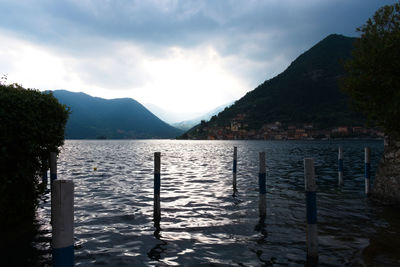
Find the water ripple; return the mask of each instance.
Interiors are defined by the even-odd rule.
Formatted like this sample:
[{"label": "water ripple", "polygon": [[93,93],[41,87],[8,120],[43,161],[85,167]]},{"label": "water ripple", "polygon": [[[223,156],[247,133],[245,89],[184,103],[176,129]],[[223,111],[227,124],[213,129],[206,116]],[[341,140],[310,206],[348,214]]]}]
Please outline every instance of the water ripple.
[{"label": "water ripple", "polygon": [[[59,178],[75,180],[75,253],[77,266],[103,265],[108,266],[181,266],[304,266],[306,262],[305,229],[305,202],[303,168],[303,157],[314,157],[317,177],[318,219],[320,255],[320,262],[322,266],[367,265],[395,265],[399,263],[400,248],[400,216],[389,208],[384,208],[367,200],[363,193],[364,184],[363,171],[363,147],[369,145],[372,151],[372,171],[376,167],[382,151],[382,141],[302,142],[226,141],[185,141],[165,140],[121,141],[76,141],[68,140],[65,144],[59,160]],[[153,152],[161,151],[161,200],[162,216],[159,229],[154,227],[153,217]],[[261,150],[266,152],[267,174],[267,217],[265,221],[260,220],[258,214],[258,154]],[[43,238],[35,244],[49,255],[50,230],[48,223],[50,211],[49,200],[46,194],[41,201],[38,213],[43,225]],[[344,187],[337,187],[337,148],[340,143],[344,148]],[[232,197],[232,162],[233,146],[238,146],[238,171],[237,178],[238,192]],[[383,238],[389,238],[393,245],[382,248]]]}]

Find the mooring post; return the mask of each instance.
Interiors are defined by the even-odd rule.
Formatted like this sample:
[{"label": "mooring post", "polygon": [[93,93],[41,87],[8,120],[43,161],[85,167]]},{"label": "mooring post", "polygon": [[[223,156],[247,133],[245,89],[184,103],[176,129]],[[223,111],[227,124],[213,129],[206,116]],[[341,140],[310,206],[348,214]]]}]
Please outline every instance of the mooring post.
[{"label": "mooring post", "polygon": [[160,200],[160,188],[161,184],[160,179],[160,157],[161,153],[159,152],[155,152],[154,155],[154,220],[155,226],[159,225],[159,223],[161,219]]},{"label": "mooring post", "polygon": [[[52,187],[53,182],[57,180],[57,153],[55,152],[50,152],[49,164],[50,166],[50,191],[52,195],[53,185]],[[51,197],[51,202],[52,202],[50,207],[51,209],[51,217],[50,224],[53,224],[53,197]]]},{"label": "mooring post", "polygon": [[317,216],[316,193],[316,186],[314,164],[314,158],[305,158],[304,161],[305,190],[306,192],[306,206],[307,228],[306,238],[307,240],[307,258],[314,259],[318,259],[318,255],[317,222]]},{"label": "mooring post", "polygon": [[368,195],[370,194],[370,149],[369,147],[365,147],[365,194]]},{"label": "mooring post", "polygon": [[265,152],[259,152],[259,214],[261,218],[265,218],[266,216],[266,171],[265,156]]},{"label": "mooring post", "polygon": [[46,169],[47,170],[43,170],[42,177],[42,183],[45,185],[47,185],[48,181],[48,170]]},{"label": "mooring post", "polygon": [[233,188],[234,194],[237,190],[237,148],[235,145],[234,149],[233,158]]},{"label": "mooring post", "polygon": [[55,180],[57,179],[57,153],[55,152],[50,152],[50,181],[51,183]]},{"label": "mooring post", "polygon": [[342,146],[339,146],[338,151],[338,184],[339,186],[343,185],[344,181],[343,180],[343,151]]},{"label": "mooring post", "polygon": [[74,185],[72,180],[55,180],[52,182],[51,207],[52,233],[52,239],[51,243],[52,251],[52,262],[55,267],[74,266]]}]

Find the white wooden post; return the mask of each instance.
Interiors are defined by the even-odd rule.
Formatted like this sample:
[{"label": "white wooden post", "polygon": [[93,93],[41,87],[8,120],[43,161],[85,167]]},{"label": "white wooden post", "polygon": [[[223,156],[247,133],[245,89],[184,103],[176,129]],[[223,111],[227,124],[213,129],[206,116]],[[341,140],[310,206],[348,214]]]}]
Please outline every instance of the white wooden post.
[{"label": "white wooden post", "polygon": [[155,152],[154,155],[154,222],[156,226],[158,226],[161,219],[160,196],[160,188],[161,184],[160,177],[160,157],[161,153],[159,152]]},{"label": "white wooden post", "polygon": [[365,194],[368,195],[370,194],[370,188],[371,190],[370,181],[370,149],[369,147],[365,147]]},{"label": "white wooden post", "polygon": [[265,152],[260,152],[259,155],[259,214],[261,218],[265,218],[266,216],[266,171],[265,156]]},{"label": "white wooden post", "polygon": [[54,180],[51,186],[51,210],[52,232],[52,240],[51,244],[52,248],[52,258],[53,266],[58,267],[74,266],[74,185],[72,180]]},{"label": "white wooden post", "polygon": [[234,195],[237,190],[237,148],[235,145],[234,149],[233,158],[233,187]]},{"label": "white wooden post", "polygon": [[341,146],[339,146],[338,153],[338,184],[339,186],[343,185],[344,181],[343,180],[343,150]]},{"label": "white wooden post", "polygon": [[305,190],[306,192],[306,205],[307,227],[307,232],[306,236],[307,240],[307,258],[318,258],[318,241],[317,234],[318,236],[317,229],[317,216],[316,193],[316,186],[314,164],[314,160],[311,158],[305,158],[304,161]]}]

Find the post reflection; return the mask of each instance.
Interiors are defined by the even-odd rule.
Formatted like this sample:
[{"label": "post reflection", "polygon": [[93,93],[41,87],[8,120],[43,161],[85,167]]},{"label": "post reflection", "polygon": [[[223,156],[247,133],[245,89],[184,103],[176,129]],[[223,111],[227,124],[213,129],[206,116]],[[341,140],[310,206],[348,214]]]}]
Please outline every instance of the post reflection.
[{"label": "post reflection", "polygon": [[[266,224],[265,221],[266,217],[264,216],[260,216],[258,223],[255,226],[255,231],[260,232],[261,234],[260,238],[257,239],[257,244],[259,245],[265,243],[266,243],[266,239],[268,235],[266,228]],[[254,251],[261,264],[260,266],[271,266],[273,265],[271,261],[267,260],[262,257],[263,252],[264,251],[260,249],[255,251]]]},{"label": "post reflection", "polygon": [[167,242],[161,239],[161,232],[160,221],[159,219],[155,219],[154,222],[154,227],[156,228],[153,234],[155,238],[161,242],[154,246],[147,254],[150,259],[153,260],[160,261],[158,260],[162,259],[162,253],[164,253],[166,249]]}]

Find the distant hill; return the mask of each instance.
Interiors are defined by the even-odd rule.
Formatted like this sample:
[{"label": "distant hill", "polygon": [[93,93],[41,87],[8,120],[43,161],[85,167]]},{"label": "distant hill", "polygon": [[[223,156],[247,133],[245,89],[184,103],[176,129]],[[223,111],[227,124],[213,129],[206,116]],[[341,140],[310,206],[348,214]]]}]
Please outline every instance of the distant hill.
[{"label": "distant hill", "polygon": [[205,134],[218,128],[224,131],[236,121],[240,121],[241,130],[258,130],[269,123],[279,122],[284,125],[297,125],[312,124],[314,128],[322,129],[342,125],[353,126],[365,124],[364,117],[350,109],[348,103],[348,97],[340,91],[339,86],[340,78],[344,76],[343,62],[350,57],[355,38],[333,34],[325,38],[300,56],[282,73],[271,79],[266,81],[237,101],[231,106],[212,118],[210,122],[196,127],[187,133],[184,137],[205,138]]},{"label": "distant hill", "polygon": [[196,118],[203,115],[203,113],[201,112],[194,112],[188,111],[184,112],[172,111],[168,110],[154,104],[148,103],[144,103],[146,104],[143,104],[146,108],[156,116],[165,122],[173,126],[173,124],[188,120],[191,120],[192,118]]},{"label": "distant hill", "polygon": [[215,108],[201,116],[193,119],[175,123],[171,123],[171,125],[179,129],[186,131],[200,123],[203,120],[209,120],[212,116],[216,115],[226,108],[227,107],[233,104],[233,102],[226,104]]},{"label": "distant hill", "polygon": [[76,93],[63,90],[56,90],[52,93],[61,103],[65,104],[71,108],[71,114],[66,127],[66,138],[71,139],[132,139],[155,138],[174,138],[183,132],[167,124],[154,115],[138,102],[129,98],[114,99],[108,100],[96,97],[93,97],[83,93]]}]

